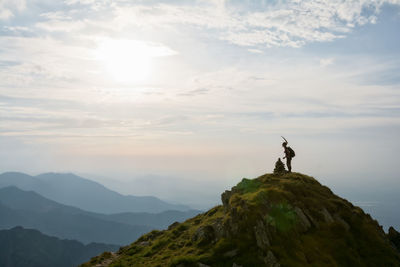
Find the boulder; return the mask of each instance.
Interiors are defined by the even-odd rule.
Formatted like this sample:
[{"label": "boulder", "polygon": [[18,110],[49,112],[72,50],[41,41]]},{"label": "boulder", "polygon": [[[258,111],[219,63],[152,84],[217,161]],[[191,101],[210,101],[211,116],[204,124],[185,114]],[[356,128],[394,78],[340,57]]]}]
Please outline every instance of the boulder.
[{"label": "boulder", "polygon": [[232,192],[228,190],[225,191],[225,192],[221,194],[221,200],[224,207],[225,211],[229,210],[230,206],[229,202],[231,195],[232,197]]},{"label": "boulder", "polygon": [[202,226],[198,228],[192,237],[192,241],[194,242],[198,242],[199,245],[203,245],[214,242],[215,240],[215,234],[214,229],[212,226],[208,225],[206,226]]}]

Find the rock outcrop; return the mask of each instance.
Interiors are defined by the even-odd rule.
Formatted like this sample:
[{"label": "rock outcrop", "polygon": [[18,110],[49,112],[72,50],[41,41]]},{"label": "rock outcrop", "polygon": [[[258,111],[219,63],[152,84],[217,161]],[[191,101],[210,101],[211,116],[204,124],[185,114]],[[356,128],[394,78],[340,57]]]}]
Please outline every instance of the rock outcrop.
[{"label": "rock outcrop", "polygon": [[392,227],[390,227],[388,233],[388,237],[389,239],[399,252],[400,252],[400,233],[397,231]]},{"label": "rock outcrop", "polygon": [[400,234],[393,229],[387,236],[380,225],[360,208],[337,196],[327,187],[322,185],[314,178],[297,173],[288,174],[267,174],[254,179],[244,179],[237,185],[221,195],[222,204],[183,223],[175,223],[165,231],[155,231],[143,236],[129,246],[124,247],[107,259],[109,265],[105,265],[101,255],[81,266],[149,266],[269,266],[273,267],[284,266],[400,266],[400,255],[397,249]]}]

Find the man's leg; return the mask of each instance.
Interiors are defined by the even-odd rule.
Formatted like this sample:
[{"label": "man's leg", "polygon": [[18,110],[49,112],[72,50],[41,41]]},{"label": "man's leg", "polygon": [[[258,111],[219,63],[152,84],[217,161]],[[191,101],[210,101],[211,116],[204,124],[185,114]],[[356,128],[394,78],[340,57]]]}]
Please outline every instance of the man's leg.
[{"label": "man's leg", "polygon": [[290,173],[292,168],[291,167],[291,158],[287,158],[287,164],[288,170]]}]

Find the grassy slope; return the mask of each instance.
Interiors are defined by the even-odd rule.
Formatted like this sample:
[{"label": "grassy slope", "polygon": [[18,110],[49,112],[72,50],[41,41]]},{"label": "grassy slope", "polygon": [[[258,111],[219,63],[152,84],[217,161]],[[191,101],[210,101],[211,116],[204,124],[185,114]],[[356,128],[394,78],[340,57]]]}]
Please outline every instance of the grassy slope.
[{"label": "grassy slope", "polygon": [[[124,247],[115,255],[104,253],[81,266],[93,266],[107,258],[111,266],[179,266],[197,266],[198,262],[213,266],[232,266],[233,262],[245,266],[263,266],[268,251],[272,252],[275,257],[282,266],[400,266],[400,256],[390,244],[379,224],[359,208],[333,194],[330,189],[319,184],[314,178],[297,173],[293,173],[280,176],[267,174],[252,180],[244,179],[228,193],[224,206],[218,206],[183,223],[173,225],[166,231],[154,231],[141,237],[131,245]],[[270,245],[266,247],[258,245],[255,230],[258,224],[265,225]],[[308,226],[300,219],[299,210],[308,217]]]}]

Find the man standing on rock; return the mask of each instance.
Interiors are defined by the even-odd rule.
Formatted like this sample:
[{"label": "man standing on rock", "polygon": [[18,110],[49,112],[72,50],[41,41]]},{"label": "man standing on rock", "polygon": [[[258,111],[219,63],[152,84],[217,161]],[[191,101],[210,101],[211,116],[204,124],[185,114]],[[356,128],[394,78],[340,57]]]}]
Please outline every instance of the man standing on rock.
[{"label": "man standing on rock", "polygon": [[284,143],[283,141],[282,145],[284,148],[285,157],[282,158],[285,159],[286,157],[286,163],[288,170],[289,174],[290,173],[292,168],[291,165],[291,161],[294,156],[295,158],[295,153],[293,149],[288,146],[288,142],[282,135],[283,140],[284,138]]}]

